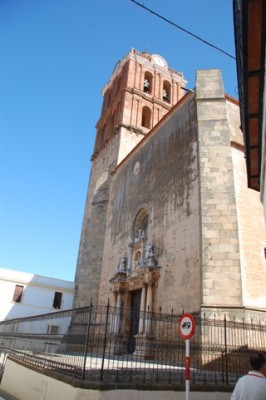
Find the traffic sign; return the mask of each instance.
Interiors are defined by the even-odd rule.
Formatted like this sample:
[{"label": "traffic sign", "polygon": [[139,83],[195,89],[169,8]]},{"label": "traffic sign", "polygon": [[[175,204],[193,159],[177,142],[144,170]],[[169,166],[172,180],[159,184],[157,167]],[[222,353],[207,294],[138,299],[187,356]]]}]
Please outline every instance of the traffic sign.
[{"label": "traffic sign", "polygon": [[180,334],[183,339],[189,339],[194,335],[195,329],[195,321],[192,315],[188,314],[183,314],[180,318],[178,323],[179,331]]}]

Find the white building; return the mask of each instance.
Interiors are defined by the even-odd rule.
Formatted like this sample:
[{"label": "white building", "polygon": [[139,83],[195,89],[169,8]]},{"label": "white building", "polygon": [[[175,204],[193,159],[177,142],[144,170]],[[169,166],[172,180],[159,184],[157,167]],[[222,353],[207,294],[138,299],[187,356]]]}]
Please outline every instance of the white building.
[{"label": "white building", "polygon": [[74,282],[58,279],[22,272],[0,268],[0,321],[48,313],[72,308],[74,292]]}]

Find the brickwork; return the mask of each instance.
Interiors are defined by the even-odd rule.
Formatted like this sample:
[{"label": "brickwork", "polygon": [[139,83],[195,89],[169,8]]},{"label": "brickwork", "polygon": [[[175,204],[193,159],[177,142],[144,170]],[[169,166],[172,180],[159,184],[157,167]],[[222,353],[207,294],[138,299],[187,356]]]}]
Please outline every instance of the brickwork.
[{"label": "brickwork", "polygon": [[[118,64],[110,80],[103,90],[104,99],[102,113],[97,125],[97,135],[94,156],[95,158],[101,150],[115,134],[119,131],[121,124],[131,130],[136,130],[145,134],[159,121],[184,94],[182,87],[186,84],[182,74],[169,69],[165,61],[159,56],[152,56],[145,53],[139,53],[135,50],[131,50]],[[149,127],[143,125],[143,107],[147,106],[151,112]],[[156,57],[159,58],[163,65],[156,63]],[[164,90],[167,90],[167,96],[163,97]],[[145,80],[148,85],[145,90]]]}]

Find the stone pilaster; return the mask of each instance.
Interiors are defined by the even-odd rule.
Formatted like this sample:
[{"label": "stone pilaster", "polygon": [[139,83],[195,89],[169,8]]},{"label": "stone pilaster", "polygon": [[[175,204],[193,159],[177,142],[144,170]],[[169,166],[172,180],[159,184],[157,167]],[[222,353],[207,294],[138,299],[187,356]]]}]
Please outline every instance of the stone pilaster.
[{"label": "stone pilaster", "polygon": [[197,72],[196,81],[196,94],[198,129],[198,147],[199,177],[200,183],[199,192],[201,215],[201,233],[202,303],[202,307],[229,306],[242,306],[242,301],[240,257],[236,202],[234,186],[234,180],[229,127],[226,110],[226,104],[222,79],[220,70],[203,70]]}]

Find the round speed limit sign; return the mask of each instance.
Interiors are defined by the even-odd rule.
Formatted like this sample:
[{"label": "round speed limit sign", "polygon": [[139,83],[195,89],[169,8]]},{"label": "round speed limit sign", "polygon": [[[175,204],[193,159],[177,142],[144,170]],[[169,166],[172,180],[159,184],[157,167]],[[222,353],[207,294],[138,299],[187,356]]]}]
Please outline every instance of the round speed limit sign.
[{"label": "round speed limit sign", "polygon": [[184,314],[180,317],[178,325],[179,327],[179,332],[182,338],[185,339],[189,339],[194,335],[195,329],[195,321],[192,315],[188,314]]}]

